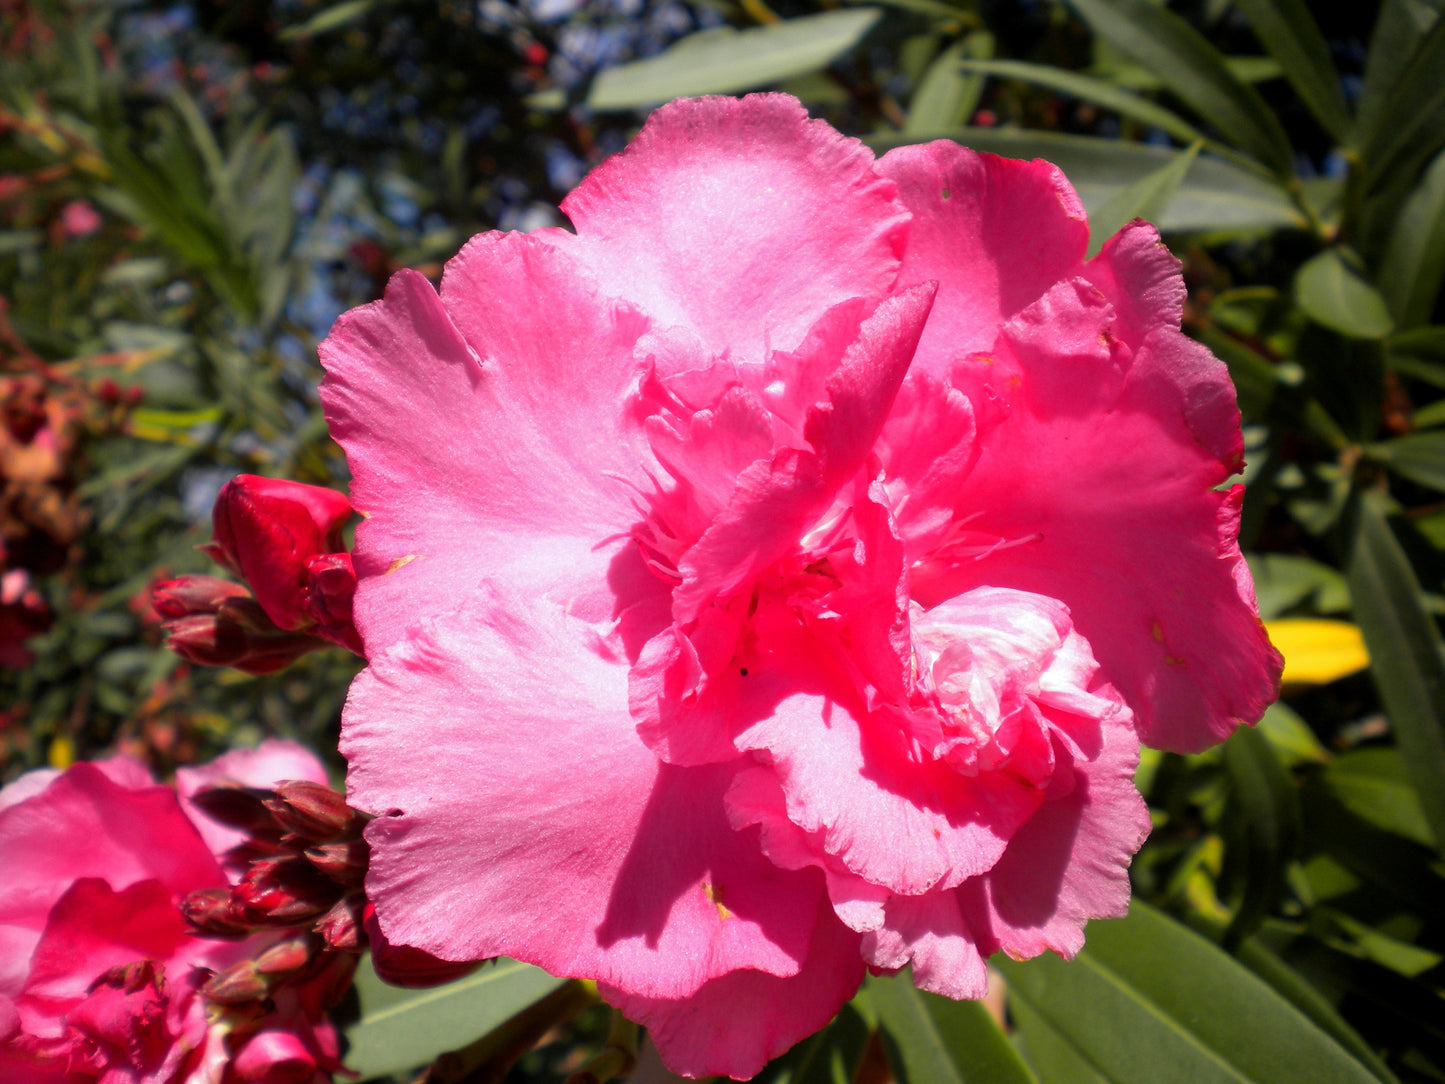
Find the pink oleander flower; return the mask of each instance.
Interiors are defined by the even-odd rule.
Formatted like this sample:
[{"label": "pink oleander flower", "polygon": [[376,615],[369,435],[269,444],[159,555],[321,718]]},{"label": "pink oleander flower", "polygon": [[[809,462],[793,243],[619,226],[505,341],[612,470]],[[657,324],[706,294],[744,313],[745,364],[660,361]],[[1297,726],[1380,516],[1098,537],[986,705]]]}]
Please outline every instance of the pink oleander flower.
[{"label": "pink oleander flower", "polygon": [[394,275],[383,300],[342,317],[321,350],[327,420],[349,458],[358,510],[355,617],[369,663],[349,697],[342,735],[351,803],[372,814],[367,891],[388,941],[458,961],[504,954],[599,983],[606,998],[648,1027],[666,1062],[681,1073],[747,1076],[831,1017],[871,969],[911,968],[918,985],[955,997],[981,997],[988,954],[1077,953],[1086,920],[1125,912],[1129,862],[1150,824],[1132,781],[1139,740],[1175,750],[1203,749],[1260,715],[1275,693],[1281,662],[1264,634],[1236,537],[1241,489],[1219,487],[1242,463],[1239,416],[1224,365],[1180,333],[1184,289],[1176,262],[1147,223],[1131,223],[1086,262],[1087,224],[1078,198],[1055,166],[993,158],[942,141],[874,156],[780,95],[679,101],[656,111],[628,150],[604,163],[562,204],[576,229],[476,236],[448,265],[439,292],[413,271]]},{"label": "pink oleander flower", "polygon": [[210,1002],[203,989],[210,975],[264,951],[280,934],[225,941],[196,937],[188,930],[179,905],[193,892],[228,885],[221,855],[240,837],[205,817],[184,795],[222,777],[253,786],[293,777],[325,782],[324,770],[312,755],[289,743],[270,741],[253,751],[235,751],[202,768],[181,771],[180,791],[154,783],[142,765],[126,758],[29,773],[0,791],[0,1013],[0,1078],[10,1084],[52,1084],[98,1081],[108,1084],[324,1084],[338,1066],[336,1033],[324,1015],[338,977],[327,973],[277,991],[269,1012],[257,1020]]}]

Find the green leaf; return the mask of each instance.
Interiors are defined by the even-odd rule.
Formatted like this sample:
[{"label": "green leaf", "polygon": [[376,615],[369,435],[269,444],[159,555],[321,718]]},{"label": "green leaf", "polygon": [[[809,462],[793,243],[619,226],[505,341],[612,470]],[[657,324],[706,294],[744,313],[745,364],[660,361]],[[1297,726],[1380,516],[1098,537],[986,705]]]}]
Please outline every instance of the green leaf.
[{"label": "green leaf", "polygon": [[1339,76],[1330,58],[1329,48],[1305,0],[1237,0],[1238,6],[1244,14],[1256,35],[1272,55],[1279,60],[1285,75],[1323,128],[1338,143],[1347,142],[1350,130],[1351,118],[1339,85]]},{"label": "green leaf", "polygon": [[742,30],[724,26],[690,35],[655,57],[606,69],[594,80],[586,104],[597,111],[624,110],[654,105],[682,96],[732,93],[752,89],[821,69],[857,45],[882,15],[878,8],[841,9]]},{"label": "green leaf", "polygon": [[962,66],[965,57],[991,57],[994,47],[993,35],[985,31],[976,31],[943,51],[928,68],[912,100],[904,127],[905,132],[926,132],[955,127],[966,123],[976,108],[983,89],[984,77]]},{"label": "green leaf", "polygon": [[561,985],[565,981],[527,964],[500,958],[462,979],[444,986],[418,990],[405,989],[384,984],[367,961],[357,971],[356,988],[361,1004],[361,1016],[345,1033],[350,1046],[345,1061],[347,1067],[367,1077],[403,1072],[431,1061],[441,1053],[468,1045]]},{"label": "green leaf", "polygon": [[1435,839],[1445,844],[1445,659],[1439,631],[1423,600],[1421,589],[1406,555],[1388,525],[1379,495],[1364,493],[1357,502],[1355,527],[1348,569],[1355,614],[1371,656],[1371,669],[1410,779]]},{"label": "green leaf", "polygon": [[[1181,153],[1167,148],[1121,140],[1078,136],[1035,130],[966,127],[916,135],[893,132],[874,135],[865,141],[878,150],[935,138],[951,138],[969,147],[1013,158],[1043,158],[1061,167],[1091,213],[1143,176],[1161,169]],[[1193,232],[1224,235],[1309,226],[1282,187],[1257,173],[1215,157],[1200,154],[1154,224],[1163,232]]]},{"label": "green leaf", "polygon": [[1391,93],[1405,70],[1411,57],[1437,17],[1436,5],[1429,0],[1384,0],[1371,37],[1357,113],[1358,132],[1368,134],[1388,120],[1384,110]]},{"label": "green leaf", "polygon": [[1237,146],[1284,177],[1293,174],[1293,155],[1288,138],[1274,113],[1254,89],[1237,78],[1226,65],[1223,56],[1182,18],[1145,0],[1072,0],[1073,4],[1097,34],[1150,71],[1187,104]]},{"label": "green leaf", "polygon": [[1097,1072],[1078,1050],[1026,1001],[1020,998],[1011,998],[1009,1004],[1010,1016],[1016,1025],[1016,1041],[1026,1061],[1035,1071],[1043,1084],[1109,1084],[1109,1079]]},{"label": "green leaf", "polygon": [[1090,215],[1090,238],[1088,252],[1090,258],[1098,253],[1107,239],[1125,225],[1137,218],[1155,220],[1177,191],[1192,165],[1202,145],[1201,139],[1159,169],[1141,178],[1119,192]]},{"label": "green leaf", "polygon": [[1336,757],[1323,773],[1324,782],[1346,808],[1375,826],[1413,840],[1427,847],[1436,847],[1436,842],[1417,796],[1409,781],[1405,764],[1397,748],[1369,748],[1349,751]]},{"label": "green leaf", "polygon": [[1124,89],[1109,81],[1047,65],[1013,60],[963,61],[962,70],[1044,86],[1103,107],[1146,125],[1158,128],[1187,144],[1203,138],[1203,134],[1194,126],[1173,112],[1148,99]]},{"label": "green leaf", "polygon": [[1379,266],[1379,286],[1399,326],[1410,327],[1426,323],[1432,314],[1445,274],[1445,153],[1441,153],[1435,160],[1399,211]]},{"label": "green leaf", "polygon": [[1268,707],[1255,730],[1267,739],[1281,758],[1291,765],[1303,763],[1327,763],[1332,758],[1309,726],[1298,713],[1281,702],[1276,702]]},{"label": "green leaf", "polygon": [[1396,473],[1417,483],[1439,490],[1445,490],[1445,432],[1427,431],[1413,433],[1389,441],[1371,445],[1368,450],[1373,457],[1383,461]]},{"label": "green leaf", "polygon": [[1277,904],[1285,888],[1284,872],[1298,850],[1301,816],[1297,791],[1267,738],[1244,725],[1223,746],[1223,762],[1230,785],[1228,842],[1223,878],[1232,879],[1241,886],[1235,915],[1224,935],[1224,945],[1231,950],[1256,929]]},{"label": "green leaf", "polygon": [[[1009,980],[1011,997],[1026,1005],[1105,1080],[1115,1084],[1156,1084],[1161,1078],[1200,1084],[1372,1084],[1377,1078],[1305,1014],[1217,946],[1137,900],[1124,921],[1091,923],[1087,948],[1071,963],[1049,955],[1024,963],[1000,958],[997,963]],[[1033,1042],[1020,1016],[1022,1042]]]},{"label": "green leaf", "polygon": [[1348,585],[1343,575],[1331,566],[1300,556],[1274,553],[1262,554],[1251,553],[1246,556],[1253,577],[1260,615],[1265,621],[1275,617],[1312,598],[1314,612],[1321,613],[1341,612],[1349,608]]},{"label": "green leaf", "polygon": [[1307,261],[1295,275],[1295,293],[1298,304],[1317,323],[1352,338],[1377,339],[1389,335],[1393,325],[1385,300],[1375,288],[1368,283],[1338,248],[1329,248]]},{"label": "green leaf", "polygon": [[278,36],[281,41],[291,41],[311,37],[344,27],[366,15],[376,4],[377,0],[346,0],[325,8],[304,22],[284,28]]},{"label": "green leaf", "polygon": [[890,1062],[901,1084],[1032,1084],[1037,1080],[979,1001],[956,1001],[919,990],[913,985],[911,970],[889,976],[868,978],[867,987],[885,1034]]},{"label": "green leaf", "polygon": [[1361,149],[1366,187],[1372,189],[1391,179],[1396,174],[1411,175],[1421,163],[1434,155],[1445,141],[1445,78],[1440,77],[1445,68],[1445,18],[1438,18],[1414,52],[1395,85],[1375,126],[1362,132],[1364,141]]}]

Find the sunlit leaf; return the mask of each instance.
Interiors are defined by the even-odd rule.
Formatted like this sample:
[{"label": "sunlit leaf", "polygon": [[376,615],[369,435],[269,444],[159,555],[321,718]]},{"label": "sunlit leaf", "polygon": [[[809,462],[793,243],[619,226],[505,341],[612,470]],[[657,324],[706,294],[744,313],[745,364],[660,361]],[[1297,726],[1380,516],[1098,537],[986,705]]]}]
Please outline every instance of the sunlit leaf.
[{"label": "sunlit leaf", "polygon": [[1089,257],[1096,255],[1108,238],[1136,217],[1151,221],[1158,218],[1178,190],[1202,146],[1202,141],[1198,141],[1159,169],[1141,178],[1119,192],[1090,215]]},{"label": "sunlit leaf", "polygon": [[823,68],[856,45],[882,16],[878,8],[846,8],[741,30],[725,27],[707,30],[686,37],[656,57],[603,70],[593,83],[586,103],[598,111],[629,109],[654,105],[679,97],[708,94],[723,94],[752,89]]},{"label": "sunlit leaf", "polygon": [[468,1045],[565,982],[541,970],[513,960],[499,959],[462,979],[443,986],[417,990],[388,986],[380,980],[367,960],[357,972],[356,987],[361,1006],[360,1017],[345,1033],[350,1046],[345,1060],[347,1067],[365,1077],[401,1072],[429,1062],[441,1053]]},{"label": "sunlit leaf", "polygon": [[1343,575],[1331,566],[1297,555],[1273,553],[1249,553],[1246,557],[1253,578],[1260,615],[1267,620],[1280,614],[1309,599],[1315,610],[1324,613],[1343,611],[1349,607],[1348,585]]},{"label": "sunlit leaf", "polygon": [[1409,775],[1435,839],[1445,842],[1445,655],[1438,628],[1422,600],[1420,586],[1407,557],[1390,528],[1377,495],[1366,493],[1359,498],[1348,571],[1355,613],[1370,653],[1374,677]]},{"label": "sunlit leaf", "polygon": [[[1157,1084],[1161,1077],[1201,1084],[1364,1084],[1377,1079],[1339,1043],[1280,994],[1214,944],[1137,900],[1126,920],[1090,923],[1086,948],[1073,963],[1048,955],[1026,962],[996,961],[1010,982],[1010,998],[1023,1003],[1104,1080],[1117,1084]],[[1031,1043],[1024,1015],[1019,1017],[1022,1042]]]},{"label": "sunlit leaf", "polygon": [[1313,257],[1300,268],[1295,277],[1295,294],[1300,307],[1319,324],[1352,338],[1375,339],[1388,335],[1394,326],[1384,299],[1338,248],[1329,248]]},{"label": "sunlit leaf", "polygon": [[893,975],[869,977],[868,990],[888,1039],[889,1058],[900,1084],[1031,1084],[1035,1078],[983,1005],[976,1001],[956,1001],[916,989],[909,971]]},{"label": "sunlit leaf", "polygon": [[1347,808],[1375,826],[1413,840],[1427,847],[1434,847],[1436,842],[1414,789],[1411,785],[1399,750],[1390,748],[1370,748],[1348,751],[1337,756],[1323,773],[1325,783]]},{"label": "sunlit leaf", "polygon": [[1351,120],[1340,86],[1339,76],[1330,58],[1329,48],[1305,0],[1236,0],[1252,29],[1271,54],[1281,63],[1284,73],[1323,128],[1338,143],[1347,142]]},{"label": "sunlit leaf", "polygon": [[1276,702],[1269,707],[1256,727],[1257,732],[1263,735],[1286,762],[1292,765],[1304,762],[1327,763],[1332,757],[1305,721],[1292,709],[1282,702]]},{"label": "sunlit leaf", "polygon": [[960,126],[969,120],[976,108],[983,88],[984,77],[963,65],[964,58],[992,56],[994,37],[985,31],[976,31],[943,51],[932,63],[924,75],[911,103],[904,129],[909,132],[927,132]]}]

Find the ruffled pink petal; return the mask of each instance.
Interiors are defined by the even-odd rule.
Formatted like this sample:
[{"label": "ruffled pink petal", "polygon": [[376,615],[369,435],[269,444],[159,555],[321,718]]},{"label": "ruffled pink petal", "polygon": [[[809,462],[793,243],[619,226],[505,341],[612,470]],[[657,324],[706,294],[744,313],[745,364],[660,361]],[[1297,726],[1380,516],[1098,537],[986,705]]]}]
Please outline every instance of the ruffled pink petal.
[{"label": "ruffled pink petal", "polygon": [[192,804],[191,798],[200,788],[224,782],[230,782],[250,787],[268,788],[285,780],[304,780],[325,785],[329,782],[325,767],[311,751],[296,743],[279,739],[265,739],[255,749],[235,749],[204,765],[193,767],[182,767],[177,770],[176,787],[186,814],[199,832],[213,854],[220,857],[228,850],[248,838],[245,832],[229,828],[207,816]]},{"label": "ruffled pink petal", "polygon": [[69,768],[43,792],[0,812],[0,904],[0,994],[14,996],[19,990],[29,960],[52,907],[73,881],[86,877],[101,878],[117,891],[153,878],[165,886],[175,904],[192,890],[225,883],[217,862],[183,812],[172,789],[155,785],[132,789],[117,784],[98,766],[82,763]]},{"label": "ruffled pink petal", "polygon": [[426,623],[357,678],[348,702],[341,746],[351,765],[348,786],[353,804],[379,815],[366,832],[372,851],[367,887],[386,938],[454,961],[506,953],[560,974],[591,977],[645,997],[685,997],[710,978],[744,967],[782,975],[795,974],[806,953],[822,888],[812,875],[780,870],[760,854],[755,838],[730,828],[721,801],[735,767],[684,769],[662,766],[638,738],[627,708],[627,665],[593,629],[545,601],[507,596],[483,586],[446,619]]},{"label": "ruffled pink petal", "polygon": [[578,234],[553,231],[547,239],[577,255],[611,296],[632,299],[660,325],[683,325],[696,331],[714,354],[728,353],[736,361],[760,361],[770,349],[792,350],[826,309],[847,298],[884,296],[897,273],[908,218],[894,198],[894,185],[875,174],[871,152],[821,121],[809,121],[798,100],[782,95],[754,95],[741,99],[715,97],[676,101],[655,111],[629,147],[592,172],[561,204]]},{"label": "ruffled pink petal", "polygon": [[645,999],[603,984],[602,996],[634,1020],[645,1025],[665,1064],[675,1072],[694,1077],[722,1075],[745,1081],[758,1073],[767,1062],[828,1023],[860,985],[864,969],[859,956],[859,936],[837,920],[822,901],[805,962],[796,976],[780,977],[754,970],[738,970],[707,982],[691,996],[681,1000]]},{"label": "ruffled pink petal", "polygon": [[915,370],[945,376],[954,360],[992,347],[1000,324],[1033,302],[1062,277],[1076,272],[1087,249],[1088,229],[1083,207],[1059,168],[1042,160],[1027,162],[981,154],[945,140],[893,149],[878,162],[878,171],[898,183],[898,195],[914,217],[899,278],[901,285],[937,280],[940,292],[919,349]]},{"label": "ruffled pink petal", "polygon": [[1170,329],[1155,330],[1131,358],[1128,346],[1112,336],[1113,309],[1094,288],[1078,280],[1061,284],[1009,323],[988,364],[976,363],[955,378],[977,381],[978,392],[1009,401],[1011,411],[990,433],[976,465],[957,491],[959,537],[930,553],[914,553],[914,597],[928,606],[980,584],[1000,585],[1058,598],[1067,604],[1109,678],[1135,711],[1140,737],[1148,744],[1189,752],[1222,740],[1242,721],[1255,721],[1276,693],[1280,662],[1263,631],[1236,541],[1239,492],[1216,491],[1230,469],[1201,441],[1189,421],[1218,407],[1207,391],[1211,371],[1222,382],[1224,368],[1201,348]]},{"label": "ruffled pink petal", "polygon": [[449,264],[440,299],[422,276],[405,270],[393,277],[384,300],[344,315],[319,350],[328,374],[321,392],[332,434],[346,450],[353,475],[352,502],[369,517],[357,528],[355,618],[370,655],[381,652],[421,616],[450,608],[486,574],[526,594],[544,595],[591,620],[610,620],[614,596],[607,588],[608,566],[615,552],[604,544],[635,522],[634,495],[647,485],[645,441],[639,429],[623,430],[623,405],[637,377],[632,347],[646,325],[632,310],[600,298],[572,259],[527,236],[490,234],[477,237]]}]

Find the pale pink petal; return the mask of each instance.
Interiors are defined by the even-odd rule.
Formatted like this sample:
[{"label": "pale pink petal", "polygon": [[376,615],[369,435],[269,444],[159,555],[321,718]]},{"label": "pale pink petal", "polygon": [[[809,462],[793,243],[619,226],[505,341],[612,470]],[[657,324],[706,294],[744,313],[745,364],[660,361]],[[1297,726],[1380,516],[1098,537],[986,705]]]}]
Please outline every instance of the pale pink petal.
[{"label": "pale pink petal", "polygon": [[484,586],[445,619],[425,624],[356,679],[348,704],[341,746],[351,765],[348,786],[353,804],[378,816],[366,832],[373,851],[367,886],[386,938],[454,961],[507,953],[561,974],[596,978],[642,996],[685,997],[707,980],[740,967],[795,974],[806,951],[822,887],[813,874],[779,870],[759,852],[756,838],[729,827],[721,799],[736,769],[729,765],[692,769],[663,767],[638,738],[627,708],[627,666],[592,629],[548,602],[502,595]]},{"label": "pale pink petal", "polygon": [[988,364],[963,374],[1010,403],[1012,411],[991,430],[977,463],[957,491],[959,537],[938,551],[914,554],[914,597],[929,606],[977,585],[992,584],[1048,595],[1067,604],[1107,675],[1136,713],[1139,733],[1147,743],[1186,752],[1223,740],[1242,721],[1254,721],[1276,693],[1280,662],[1262,630],[1236,541],[1239,493],[1215,490],[1229,470],[1188,423],[1202,392],[1186,397],[1183,389],[1210,386],[1177,374],[1208,373],[1207,352],[1174,332],[1156,331],[1131,359],[1127,345],[1111,336],[1113,309],[1093,288],[1079,281],[1060,285],[1009,323]]},{"label": "pale pink petal", "polygon": [[639,369],[632,350],[645,325],[631,310],[600,298],[568,256],[520,234],[477,236],[448,267],[441,299],[420,274],[399,271],[388,286],[386,299],[343,316],[319,350],[328,374],[321,392],[332,434],[348,452],[354,505],[368,517],[357,530],[355,617],[370,654],[384,649],[421,616],[449,608],[485,574],[527,593],[544,595],[592,620],[609,620],[614,599],[605,582],[616,549],[605,544],[638,519],[632,501],[647,484],[645,440],[638,428],[624,430],[621,415]]},{"label": "pale pink petal", "polygon": [[954,360],[992,347],[1000,324],[1033,302],[1061,278],[1076,272],[1085,254],[1089,233],[1083,207],[1061,171],[1050,163],[1017,161],[978,153],[946,140],[894,149],[879,160],[878,171],[898,183],[899,196],[913,216],[899,283],[939,282],[938,300],[920,346],[915,369],[944,376]]},{"label": "pale pink petal", "polygon": [[132,789],[115,784],[101,768],[83,762],[68,769],[43,792],[0,812],[0,907],[0,994],[15,995],[52,906],[77,877],[101,877],[117,892],[143,880],[159,879],[176,903],[192,890],[224,883],[224,876],[212,855],[182,811],[173,790],[158,785]]},{"label": "pale pink petal", "polygon": [[894,186],[873,172],[873,155],[859,142],[842,136],[822,121],[810,121],[796,99],[782,95],[753,95],[740,100],[718,97],[676,101],[655,111],[629,147],[592,172],[561,205],[577,229],[576,237],[554,230],[547,239],[577,255],[611,296],[630,298],[660,324],[693,328],[715,354],[728,353],[737,361],[761,361],[769,349],[793,350],[825,310],[847,297],[881,297],[894,282],[908,218],[894,198]]},{"label": "pale pink petal", "polygon": [[666,1066],[686,1076],[722,1075],[745,1081],[758,1073],[765,1064],[826,1024],[859,987],[864,971],[859,955],[859,936],[830,913],[824,900],[820,905],[807,956],[797,976],[781,977],[754,970],[739,970],[709,981],[688,998],[679,1000],[645,999],[603,984],[602,996],[634,1020],[645,1025]]}]

